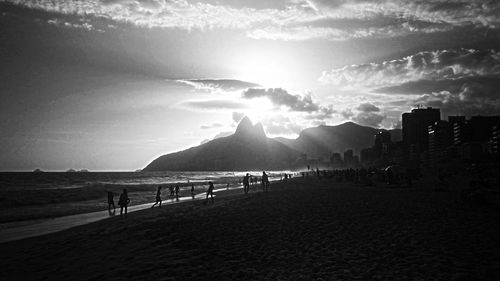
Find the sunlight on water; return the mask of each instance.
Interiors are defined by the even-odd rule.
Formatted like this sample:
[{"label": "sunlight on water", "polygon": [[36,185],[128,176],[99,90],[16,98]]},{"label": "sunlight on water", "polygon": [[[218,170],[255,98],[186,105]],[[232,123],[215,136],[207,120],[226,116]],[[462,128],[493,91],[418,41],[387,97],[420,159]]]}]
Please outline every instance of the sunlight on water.
[{"label": "sunlight on water", "polygon": [[[48,189],[72,189],[97,186],[101,187],[126,186],[143,186],[158,185],[177,184],[186,185],[190,183],[199,184],[205,184],[209,181],[216,183],[222,184],[239,182],[248,172],[253,176],[260,177],[263,171],[246,171],[242,172],[224,171],[216,171],[214,172],[100,172],[78,173],[55,172],[39,173],[24,172],[8,173],[0,173],[0,188],[5,190]],[[270,180],[279,180],[284,173],[293,173],[290,171],[266,171]]]}]

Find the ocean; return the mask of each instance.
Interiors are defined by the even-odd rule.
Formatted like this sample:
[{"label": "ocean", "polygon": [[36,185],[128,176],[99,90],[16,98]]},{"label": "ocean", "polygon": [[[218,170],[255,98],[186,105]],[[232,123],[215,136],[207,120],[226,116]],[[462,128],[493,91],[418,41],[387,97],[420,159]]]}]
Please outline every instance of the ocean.
[{"label": "ocean", "polygon": [[[241,180],[247,172],[219,171],[215,172],[0,172],[0,230],[3,223],[55,217],[106,210],[107,206],[107,191],[115,194],[116,200],[123,189],[128,189],[131,205],[137,205],[155,202],[156,187],[161,185],[163,189],[162,196],[165,201],[170,198],[167,186],[180,185],[180,196],[190,196],[191,184],[195,185],[195,194],[204,194],[209,181],[213,182],[216,189],[241,188]],[[279,180],[282,173],[292,173],[289,171],[268,171],[270,181]],[[248,173],[258,177],[262,176],[262,171],[254,171]]]},{"label": "ocean", "polygon": [[[109,187],[117,186],[118,187],[128,186],[133,187],[141,186],[164,185],[172,184],[187,185],[188,183],[203,184],[212,181],[217,184],[222,184],[238,182],[247,172],[222,171],[208,172],[173,172],[167,171],[165,172],[0,172],[0,190],[28,190],[51,189],[70,189],[90,187],[96,186],[100,187],[104,186]],[[292,173],[289,171],[269,171],[270,180],[278,180],[283,173]],[[251,175],[260,177],[263,173],[260,171],[249,171]]]}]

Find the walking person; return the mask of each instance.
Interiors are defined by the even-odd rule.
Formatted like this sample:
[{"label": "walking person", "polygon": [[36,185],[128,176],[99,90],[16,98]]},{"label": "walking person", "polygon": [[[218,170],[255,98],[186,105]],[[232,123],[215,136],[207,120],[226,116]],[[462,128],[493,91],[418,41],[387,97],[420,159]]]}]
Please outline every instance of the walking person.
[{"label": "walking person", "polygon": [[212,182],[210,180],[208,189],[206,193],[206,200],[208,200],[208,197],[211,196],[212,203],[214,203],[214,199],[213,194],[214,186]]},{"label": "walking person", "polygon": [[179,189],[180,191],[179,185],[176,185],[175,190],[175,196],[178,197],[179,195]]},{"label": "walking person", "polygon": [[[115,213],[115,207],[116,209],[114,202],[114,193],[112,191],[108,191],[107,193],[108,205],[108,211],[110,214]],[[111,206],[113,209],[113,211],[111,211]]]},{"label": "walking person", "polygon": [[247,173],[245,177],[243,179],[244,193],[247,194],[248,194],[249,188],[250,188],[249,181],[250,177],[251,177],[249,173]]},{"label": "walking person", "polygon": [[265,171],[263,171],[262,178],[263,191],[266,192],[268,192],[269,182],[268,176]]},{"label": "walking person", "polygon": [[174,187],[173,186],[169,186],[170,196],[173,197],[174,195]]},{"label": "walking person", "polygon": [[195,189],[194,184],[191,184],[191,191],[190,191],[192,199],[194,199],[196,194],[195,193]]},{"label": "walking person", "polygon": [[158,186],[158,188],[156,194],[156,202],[150,207],[152,208],[158,204],[160,208],[162,203],[161,194],[161,186]]},{"label": "walking person", "polygon": [[127,209],[128,205],[130,202],[130,200],[128,196],[127,189],[123,189],[122,195],[121,193],[118,203],[118,204],[120,207],[120,215],[123,215],[123,211],[125,211],[124,214],[126,217],[127,213]]}]

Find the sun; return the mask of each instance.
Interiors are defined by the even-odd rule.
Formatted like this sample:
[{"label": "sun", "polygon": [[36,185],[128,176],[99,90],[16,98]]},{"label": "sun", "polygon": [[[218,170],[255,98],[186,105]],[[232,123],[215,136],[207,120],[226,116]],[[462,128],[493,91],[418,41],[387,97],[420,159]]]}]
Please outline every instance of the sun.
[{"label": "sun", "polygon": [[264,98],[255,98],[248,101],[248,108],[244,112],[245,115],[250,118],[253,123],[261,122],[275,114],[278,109],[268,100],[270,99]]}]

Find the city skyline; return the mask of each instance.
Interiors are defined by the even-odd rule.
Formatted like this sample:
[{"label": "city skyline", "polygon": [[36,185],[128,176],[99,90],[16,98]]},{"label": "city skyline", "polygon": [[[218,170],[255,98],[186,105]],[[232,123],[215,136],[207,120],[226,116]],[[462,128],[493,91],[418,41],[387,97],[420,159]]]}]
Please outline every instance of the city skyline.
[{"label": "city skyline", "polygon": [[401,115],[417,105],[441,108],[442,120],[451,115],[499,115],[500,107],[497,90],[500,85],[500,35],[498,31],[500,3],[488,1],[396,1],[369,2],[361,1],[237,1],[150,1],[4,1],[0,3],[1,40],[0,67],[2,89],[0,151],[3,156],[0,170],[65,170],[69,168],[95,170],[134,170],[143,167],[157,156],[194,146],[221,133],[233,132],[241,116],[249,116],[253,122],[261,122],[268,136],[295,137],[303,129],[323,124],[334,125],[348,121],[379,128],[400,127]]}]

